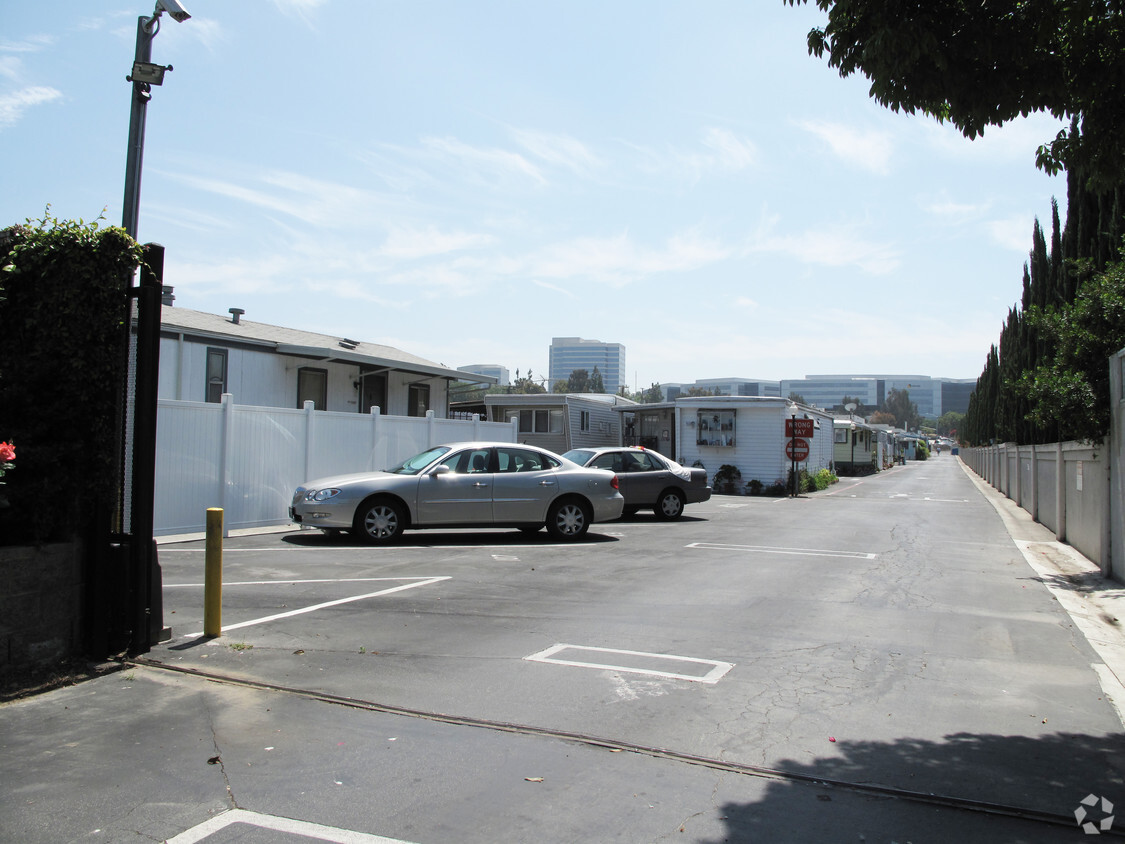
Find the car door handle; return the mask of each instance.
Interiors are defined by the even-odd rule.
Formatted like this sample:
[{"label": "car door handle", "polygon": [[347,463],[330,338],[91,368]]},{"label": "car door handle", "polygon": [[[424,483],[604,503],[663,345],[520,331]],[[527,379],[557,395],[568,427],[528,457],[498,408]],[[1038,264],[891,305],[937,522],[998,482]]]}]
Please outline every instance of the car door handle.
[{"label": "car door handle", "polygon": [[553,479],[544,479],[539,482],[539,486],[550,486],[555,485],[556,481]]},{"label": "car door handle", "polygon": [[489,486],[489,484],[484,482],[477,481],[472,485],[476,488],[485,488]]}]

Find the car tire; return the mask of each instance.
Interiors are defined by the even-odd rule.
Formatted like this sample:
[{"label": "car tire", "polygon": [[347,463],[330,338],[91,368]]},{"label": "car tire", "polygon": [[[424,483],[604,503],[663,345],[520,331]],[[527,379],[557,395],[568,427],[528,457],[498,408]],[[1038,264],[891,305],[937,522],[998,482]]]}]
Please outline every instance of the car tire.
[{"label": "car tire", "polygon": [[670,489],[664,491],[660,496],[654,509],[655,515],[658,519],[668,521],[677,519],[682,515],[684,507],[684,499],[682,493],[674,489]]},{"label": "car tire", "polygon": [[357,509],[353,524],[353,533],[356,537],[369,544],[390,544],[401,538],[405,525],[405,515],[401,506],[395,502],[385,499],[371,499],[366,501]]},{"label": "car tire", "polygon": [[565,541],[573,541],[583,536],[589,528],[591,517],[589,507],[578,499],[568,498],[553,502],[548,511],[546,526],[548,533],[555,539]]}]

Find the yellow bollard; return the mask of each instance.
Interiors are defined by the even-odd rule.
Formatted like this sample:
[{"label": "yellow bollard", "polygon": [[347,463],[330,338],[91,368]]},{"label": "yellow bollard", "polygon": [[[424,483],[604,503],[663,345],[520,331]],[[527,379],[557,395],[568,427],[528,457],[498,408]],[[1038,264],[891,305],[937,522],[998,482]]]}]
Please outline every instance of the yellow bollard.
[{"label": "yellow bollard", "polygon": [[206,515],[205,588],[204,601],[204,636],[215,638],[221,636],[222,596],[222,558],[223,508],[207,508]]}]

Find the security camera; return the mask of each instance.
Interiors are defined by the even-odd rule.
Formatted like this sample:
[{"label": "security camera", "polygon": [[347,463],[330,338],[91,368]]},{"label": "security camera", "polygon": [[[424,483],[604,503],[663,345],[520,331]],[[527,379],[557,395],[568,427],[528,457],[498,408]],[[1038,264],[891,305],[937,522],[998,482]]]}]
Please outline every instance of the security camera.
[{"label": "security camera", "polygon": [[183,22],[192,17],[178,0],[157,0],[155,10],[157,14],[164,12],[168,12],[171,17],[178,22]]}]

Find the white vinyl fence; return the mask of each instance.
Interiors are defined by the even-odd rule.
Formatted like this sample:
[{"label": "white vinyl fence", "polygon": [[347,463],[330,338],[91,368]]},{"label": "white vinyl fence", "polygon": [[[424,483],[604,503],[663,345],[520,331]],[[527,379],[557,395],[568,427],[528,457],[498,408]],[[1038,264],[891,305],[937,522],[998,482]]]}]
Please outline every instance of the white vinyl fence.
[{"label": "white vinyl fence", "polygon": [[426,418],[381,416],[377,407],[369,415],[314,410],[311,401],[302,410],[237,405],[230,394],[224,394],[222,404],[168,400],[159,400],[158,409],[154,533],[158,536],[204,532],[207,508],[218,507],[224,510],[224,530],[287,524],[292,491],[303,482],[328,475],[391,468],[410,456],[437,444],[478,440],[517,442],[517,423],[441,419],[428,412]]},{"label": "white vinyl fence", "polygon": [[1065,541],[1101,567],[1103,574],[1125,583],[1125,348],[1109,358],[1111,428],[1109,436],[1103,444],[1066,443],[1032,446],[1018,446],[1011,443],[983,448],[961,449],[960,454],[970,468],[1026,510],[1038,521],[1053,530],[1060,541]]},{"label": "white vinyl fence", "polygon": [[1108,444],[1097,445],[1070,442],[1044,445],[1019,445],[1008,443],[989,447],[960,449],[960,456],[970,468],[1026,511],[1037,521],[1054,531],[1057,538],[1070,544],[1107,574],[1111,573],[1110,508],[1110,458]]}]

